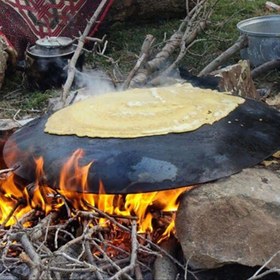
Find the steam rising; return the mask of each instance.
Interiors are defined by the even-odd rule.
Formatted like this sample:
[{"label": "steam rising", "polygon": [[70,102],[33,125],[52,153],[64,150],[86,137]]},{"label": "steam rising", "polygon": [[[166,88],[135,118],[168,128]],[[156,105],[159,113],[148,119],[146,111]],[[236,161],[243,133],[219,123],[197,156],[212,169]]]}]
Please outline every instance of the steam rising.
[{"label": "steam rising", "polygon": [[98,95],[109,92],[113,92],[117,90],[116,89],[110,78],[106,73],[99,70],[87,69],[86,69],[82,72],[80,72],[76,75],[75,80],[76,83],[79,88],[84,88],[84,90],[80,93],[79,94],[79,99],[83,99],[87,97],[92,96]]}]

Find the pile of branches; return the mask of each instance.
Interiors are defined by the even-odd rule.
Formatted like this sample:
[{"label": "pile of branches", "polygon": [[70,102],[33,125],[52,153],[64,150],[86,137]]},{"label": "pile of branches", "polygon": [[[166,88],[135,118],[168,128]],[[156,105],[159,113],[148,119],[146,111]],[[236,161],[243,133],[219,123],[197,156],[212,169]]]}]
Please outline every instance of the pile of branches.
[{"label": "pile of branches", "polygon": [[[152,265],[156,259],[166,257],[176,266],[184,270],[184,266],[166,250],[151,240],[149,236],[137,233],[137,219],[132,217],[115,218],[97,209],[93,212],[81,211],[73,211],[70,218],[62,220],[60,212],[51,212],[46,216],[42,216],[43,212],[34,209],[19,219],[16,224],[8,228],[0,228],[0,235],[1,261],[4,268],[0,275],[7,275],[7,272],[15,270],[19,264],[25,263],[29,271],[29,279],[121,279],[145,279],[146,275],[152,275]],[[100,219],[105,219],[109,223],[106,227],[99,224]],[[119,221],[126,219],[125,225]]]},{"label": "pile of branches", "polygon": [[[138,218],[134,216],[124,216],[110,215],[87,203],[85,210],[78,210],[71,201],[56,191],[41,193],[44,201],[52,210],[43,209],[39,204],[33,203],[32,199],[36,186],[36,182],[22,187],[22,196],[16,198],[9,194],[15,203],[0,226],[0,278],[18,274],[17,269],[19,265],[25,265],[25,272],[29,279],[121,279],[145,279],[156,271],[157,275],[154,279],[161,279],[163,266],[167,263],[175,268],[173,272],[177,274],[177,268],[185,272],[185,267],[175,256],[172,251],[178,246],[178,240],[173,236],[159,244],[157,242],[162,233],[160,221],[164,224],[170,223],[171,215],[155,213],[162,216],[157,219],[158,227],[153,233],[138,234]],[[12,176],[16,168],[0,169],[0,180],[6,180]],[[22,215],[17,219],[16,214],[21,213],[23,209],[31,209],[28,213]],[[153,271],[153,265],[158,266]],[[32,208],[25,208],[28,204]],[[44,185],[43,189],[48,188]],[[166,247],[165,243],[170,244]],[[9,226],[14,221],[13,225]]]},{"label": "pile of branches", "polygon": [[[128,88],[141,87],[148,85],[156,85],[161,84],[162,80],[166,78],[179,64],[191,46],[199,40],[195,40],[198,34],[206,28],[209,19],[216,3],[211,4],[206,0],[198,0],[192,9],[189,9],[190,6],[189,1],[186,1],[186,16],[182,21],[178,29],[170,38],[165,40],[165,44],[161,51],[154,56],[152,54],[153,45],[155,40],[154,36],[149,34],[146,37],[143,43],[139,57],[134,67],[122,82],[122,89],[124,90]],[[63,88],[62,99],[65,104],[74,78],[75,70],[75,65],[84,45],[87,40],[94,40],[91,38],[87,37],[91,27],[98,17],[98,15],[107,1],[103,0],[93,16],[88,23],[87,27],[78,39],[78,46],[68,66],[68,78]],[[100,40],[95,39],[96,44],[104,43],[104,38]],[[171,56],[176,56],[175,60],[170,65]],[[105,47],[99,54],[104,56]],[[118,65],[113,63],[116,67]],[[117,73],[120,71],[114,71]]]}]

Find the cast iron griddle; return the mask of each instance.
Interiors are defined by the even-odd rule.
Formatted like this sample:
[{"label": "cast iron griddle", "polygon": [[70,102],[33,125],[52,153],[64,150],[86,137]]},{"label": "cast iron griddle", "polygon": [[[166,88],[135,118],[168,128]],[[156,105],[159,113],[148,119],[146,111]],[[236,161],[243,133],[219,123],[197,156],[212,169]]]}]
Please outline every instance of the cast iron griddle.
[{"label": "cast iron griddle", "polygon": [[[44,133],[44,126],[47,120],[47,116],[38,119],[27,125],[12,135],[5,144],[4,151],[4,158],[8,167],[14,166],[17,162],[22,166],[15,171],[17,175],[31,182],[35,180],[35,166],[33,158],[44,157],[44,169],[48,182],[55,188],[59,188],[58,182],[61,166],[77,148],[82,148],[85,154],[79,165],[84,165],[93,161],[88,178],[89,187],[88,192],[98,193],[100,180],[104,183],[105,193],[133,193],[164,190],[207,182],[237,173],[243,169],[257,164],[280,149],[280,113],[264,104],[253,100],[247,100],[226,117],[211,125],[204,125],[200,128],[192,132],[128,139],[110,138],[106,139],[71,136],[60,136]],[[15,151],[14,142],[19,150],[13,160],[9,155]],[[81,191],[81,186],[71,186],[71,190]]]}]

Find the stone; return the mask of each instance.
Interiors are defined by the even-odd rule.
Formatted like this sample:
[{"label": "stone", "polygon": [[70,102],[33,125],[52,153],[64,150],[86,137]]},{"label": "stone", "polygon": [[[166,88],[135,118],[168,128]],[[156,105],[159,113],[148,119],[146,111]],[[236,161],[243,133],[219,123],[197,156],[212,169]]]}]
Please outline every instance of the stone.
[{"label": "stone", "polygon": [[[280,225],[280,176],[278,172],[259,167],[246,169],[241,172],[230,177],[196,187],[183,196],[178,209],[175,223],[176,229],[177,237],[182,247],[183,254],[192,267],[209,269],[219,267],[225,264],[236,263],[249,266],[261,266],[277,252],[280,248],[280,241],[279,237]],[[280,253],[266,266],[269,268],[276,267],[280,268]]]},{"label": "stone", "polygon": [[[156,257],[154,264],[153,271],[153,279],[156,280],[163,280],[176,279],[176,274],[177,276],[178,272],[176,265],[173,260],[172,260],[166,255],[163,254]],[[178,242],[176,238],[170,238],[166,240],[165,240],[160,243],[160,247],[170,255],[175,258],[179,250],[178,246]]]}]

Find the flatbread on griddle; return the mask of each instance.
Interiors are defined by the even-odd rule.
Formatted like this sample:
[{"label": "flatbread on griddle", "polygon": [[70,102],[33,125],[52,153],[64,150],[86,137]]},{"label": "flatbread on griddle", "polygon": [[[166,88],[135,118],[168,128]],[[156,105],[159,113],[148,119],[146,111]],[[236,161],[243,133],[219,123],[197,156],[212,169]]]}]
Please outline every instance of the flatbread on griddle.
[{"label": "flatbread on griddle", "polygon": [[194,130],[205,124],[211,124],[226,116],[240,104],[244,102],[244,99],[236,96],[207,89],[196,88],[188,84],[178,84],[166,87],[134,89],[121,92],[114,92],[88,98],[58,111],[51,116],[46,123],[45,132],[52,134],[65,135],[71,135],[106,138],[131,138],[156,135],[162,135],[170,133],[180,133]]}]

